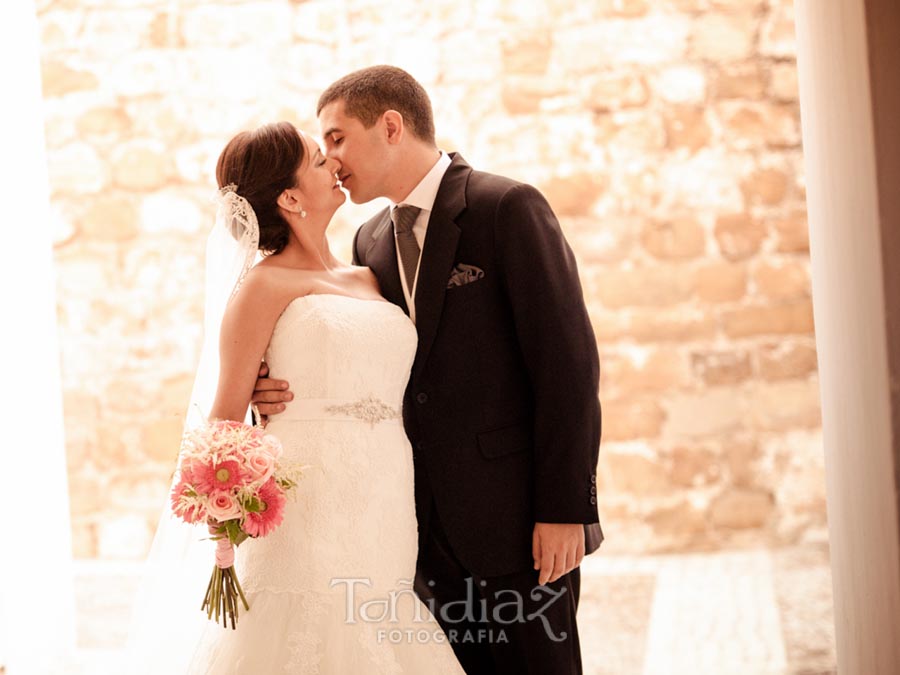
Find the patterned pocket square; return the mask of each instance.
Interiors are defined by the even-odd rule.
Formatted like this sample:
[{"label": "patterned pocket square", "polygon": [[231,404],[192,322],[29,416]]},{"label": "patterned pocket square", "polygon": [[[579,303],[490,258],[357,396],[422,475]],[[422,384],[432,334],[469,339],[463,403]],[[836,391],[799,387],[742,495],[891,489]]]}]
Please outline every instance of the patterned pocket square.
[{"label": "patterned pocket square", "polygon": [[446,288],[451,288],[464,285],[478,280],[484,277],[484,271],[480,268],[476,266],[464,264],[458,264],[454,267]]}]

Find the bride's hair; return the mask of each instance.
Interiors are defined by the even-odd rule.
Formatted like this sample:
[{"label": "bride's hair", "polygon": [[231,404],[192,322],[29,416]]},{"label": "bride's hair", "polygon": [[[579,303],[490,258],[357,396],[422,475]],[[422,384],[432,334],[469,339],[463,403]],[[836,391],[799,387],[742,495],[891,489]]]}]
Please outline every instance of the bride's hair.
[{"label": "bride's hair", "polygon": [[263,126],[251,132],[243,131],[230,140],[219,157],[216,169],[217,182],[220,188],[232,184],[236,186],[236,192],[250,203],[257,217],[260,232],[259,249],[268,254],[280,253],[288,243],[290,230],[289,225],[280,212],[276,202],[279,196],[284,190],[295,187],[296,171],[304,160],[305,150],[298,130],[290,122],[279,122]]},{"label": "bride's hair", "polygon": [[335,101],[344,101],[346,115],[359,119],[367,130],[372,127],[385,111],[394,110],[399,112],[414,136],[431,145],[435,145],[435,130],[431,103],[425,88],[407,72],[394,66],[378,65],[354,71],[330,85],[321,95],[317,104],[317,117],[325,106]]}]

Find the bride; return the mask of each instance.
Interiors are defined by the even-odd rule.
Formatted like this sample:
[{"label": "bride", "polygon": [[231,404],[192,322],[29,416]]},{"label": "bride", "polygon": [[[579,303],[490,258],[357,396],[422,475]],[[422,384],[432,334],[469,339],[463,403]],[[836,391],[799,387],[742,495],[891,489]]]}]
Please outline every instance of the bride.
[{"label": "bride", "polygon": [[[180,551],[154,590],[143,589],[143,602],[158,608],[143,617],[143,628],[133,630],[129,663],[131,671],[225,674],[445,673],[459,675],[463,672],[433,616],[412,592],[417,552],[412,453],[401,419],[401,403],[417,347],[416,328],[400,308],[382,298],[371,270],[342,263],[331,253],[326,232],[333,214],[346,198],[337,181],[340,165],[291,124],[282,122],[239,134],[227,144],[215,170],[223,199],[216,227],[231,241],[249,242],[265,256],[256,265],[243,264],[222,316],[218,346],[219,370],[209,417],[244,421],[262,360],[274,378],[291,381],[294,395],[266,428],[284,444],[283,461],[307,466],[279,528],[265,538],[248,540],[237,549],[235,567],[251,609],[241,613],[236,631],[208,621],[199,606],[213,560],[213,544],[162,543],[164,524],[160,527],[154,547]],[[164,596],[174,604],[159,608]],[[193,611],[189,621],[179,615]]]}]

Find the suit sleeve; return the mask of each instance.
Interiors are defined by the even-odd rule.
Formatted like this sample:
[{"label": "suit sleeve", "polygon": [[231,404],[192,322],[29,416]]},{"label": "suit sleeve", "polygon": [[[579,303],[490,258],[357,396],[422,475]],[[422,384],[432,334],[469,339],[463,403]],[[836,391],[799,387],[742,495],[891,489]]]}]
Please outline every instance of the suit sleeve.
[{"label": "suit sleeve", "polygon": [[360,226],[357,230],[353,238],[351,255],[352,257],[351,261],[353,265],[357,266],[365,264],[360,260],[357,246],[360,232],[362,228]]},{"label": "suit sleeve", "polygon": [[601,430],[601,412],[598,398],[599,362],[596,339],[587,312],[574,256],[546,199],[532,186],[520,184],[509,189],[499,203],[495,221],[496,254],[504,286],[511,305],[516,332],[534,393],[534,456],[535,518],[537,522],[582,523],[599,522],[596,501],[596,472]]}]

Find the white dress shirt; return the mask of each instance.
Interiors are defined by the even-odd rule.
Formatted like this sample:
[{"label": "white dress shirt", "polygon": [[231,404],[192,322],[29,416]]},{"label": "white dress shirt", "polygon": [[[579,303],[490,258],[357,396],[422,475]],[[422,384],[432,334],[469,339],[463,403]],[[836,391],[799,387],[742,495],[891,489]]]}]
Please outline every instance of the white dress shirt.
[{"label": "white dress shirt", "polygon": [[413,225],[412,230],[420,249],[419,260],[417,264],[412,289],[408,288],[396,236],[396,230],[394,227],[395,247],[397,252],[398,268],[405,299],[409,312],[410,319],[415,323],[416,318],[415,309],[415,295],[421,259],[421,253],[424,248],[428,224],[435,199],[444,175],[452,160],[449,155],[442,151],[435,164],[403,201],[398,204],[391,202],[391,211],[395,206],[404,205],[418,207],[420,211]]}]

